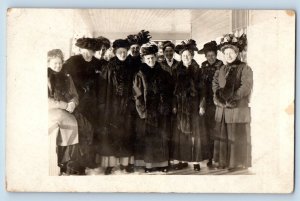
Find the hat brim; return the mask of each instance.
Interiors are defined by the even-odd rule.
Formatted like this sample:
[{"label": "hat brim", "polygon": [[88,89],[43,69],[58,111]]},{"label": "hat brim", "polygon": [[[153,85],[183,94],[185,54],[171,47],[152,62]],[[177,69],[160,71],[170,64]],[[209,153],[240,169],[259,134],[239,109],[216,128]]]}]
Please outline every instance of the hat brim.
[{"label": "hat brim", "polygon": [[240,52],[239,48],[235,45],[231,44],[227,44],[222,46],[221,45],[220,50],[223,54],[225,50],[229,48],[234,50],[235,52],[239,53]]}]

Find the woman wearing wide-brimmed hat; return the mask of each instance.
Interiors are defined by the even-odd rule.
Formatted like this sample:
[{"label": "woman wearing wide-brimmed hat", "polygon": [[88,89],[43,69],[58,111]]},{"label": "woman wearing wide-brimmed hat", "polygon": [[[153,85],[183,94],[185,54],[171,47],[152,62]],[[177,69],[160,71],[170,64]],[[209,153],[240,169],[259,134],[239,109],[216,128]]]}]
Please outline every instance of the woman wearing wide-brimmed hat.
[{"label": "woman wearing wide-brimmed hat", "polygon": [[161,67],[157,61],[157,57],[158,47],[154,44],[150,43],[142,46],[141,49],[141,55],[144,61],[139,71],[135,77],[133,86],[136,108],[140,118],[144,120],[145,125],[144,140],[144,145],[140,151],[143,153],[143,159],[145,163],[145,172],[147,173],[156,170],[164,172],[168,172],[169,148],[168,138],[171,127],[170,121],[172,96],[172,85],[171,76],[165,71]]},{"label": "woman wearing wide-brimmed hat", "polygon": [[220,69],[220,68],[223,64],[223,62],[217,59],[218,46],[217,45],[216,41],[211,41],[203,45],[202,49],[197,52],[200,54],[204,54],[207,60],[202,63],[201,67],[202,73],[202,77],[204,84],[205,88],[206,88],[204,96],[201,103],[201,107],[203,107],[205,111],[204,117],[206,128],[208,133],[209,141],[209,160],[207,164],[208,167],[212,167],[212,162],[214,146],[214,142],[213,138],[214,136],[215,122],[215,113],[216,107],[213,100],[212,82],[215,72]]},{"label": "woman wearing wide-brimmed hat", "polygon": [[249,103],[253,85],[253,73],[251,68],[245,63],[240,61],[239,57],[239,53],[245,49],[247,45],[246,35],[242,35],[241,37],[236,37],[232,34],[227,34],[222,39],[219,46],[224,56],[226,64],[221,67],[219,71],[216,71],[213,82],[214,99],[216,106],[216,128],[217,130],[215,140],[214,159],[218,164],[220,168],[228,168],[232,170],[243,168],[241,169],[251,167],[251,147],[250,124],[251,119]]},{"label": "woman wearing wide-brimmed hat", "polygon": [[135,129],[134,126],[134,116],[133,112],[135,107],[132,91],[132,87],[134,70],[128,65],[127,56],[129,45],[128,41],[125,39],[118,39],[113,42],[113,51],[116,56],[111,59],[108,64],[107,82],[107,88],[106,107],[105,118],[106,128],[103,133],[101,152],[103,159],[103,166],[107,166],[105,174],[111,174],[116,164],[116,159],[119,158],[120,164],[120,169],[130,173],[134,171],[134,163],[133,150]]},{"label": "woman wearing wide-brimmed hat", "polygon": [[173,78],[175,82],[173,112],[176,113],[176,129],[173,130],[172,145],[172,149],[173,169],[181,169],[187,167],[189,162],[194,162],[194,171],[200,171],[200,161],[207,159],[207,134],[205,129],[203,117],[204,111],[200,106],[200,102],[203,97],[204,91],[201,75],[201,70],[198,64],[193,58],[194,54],[198,49],[195,41],[191,39],[192,40],[184,41],[175,47],[175,51],[181,56],[182,61],[180,61],[177,67],[173,72]]},{"label": "woman wearing wide-brimmed hat", "polygon": [[95,39],[98,41],[100,48],[101,49],[95,52],[95,56],[98,60],[98,64],[95,68],[95,85],[97,113],[96,117],[95,115],[95,120],[97,120],[97,131],[95,134],[95,143],[94,141],[96,152],[96,159],[95,159],[97,166],[101,166],[101,140],[102,136],[101,133],[103,130],[105,126],[105,117],[104,117],[106,102],[107,78],[107,74],[108,70],[107,69],[108,61],[105,55],[107,51],[111,46],[110,40],[102,36],[100,36]]},{"label": "woman wearing wide-brimmed hat", "polygon": [[73,79],[78,95],[80,103],[77,108],[78,111],[83,114],[92,125],[94,130],[93,136],[86,136],[82,135],[79,141],[81,145],[82,152],[84,153],[86,160],[86,166],[90,168],[96,168],[95,159],[95,154],[94,139],[95,135],[100,132],[99,122],[97,116],[98,112],[97,107],[96,84],[96,69],[100,64],[98,59],[94,57],[95,52],[99,50],[103,46],[97,39],[93,38],[79,38],[75,45],[80,48],[80,55],[71,56],[63,65],[63,71],[71,75]]}]

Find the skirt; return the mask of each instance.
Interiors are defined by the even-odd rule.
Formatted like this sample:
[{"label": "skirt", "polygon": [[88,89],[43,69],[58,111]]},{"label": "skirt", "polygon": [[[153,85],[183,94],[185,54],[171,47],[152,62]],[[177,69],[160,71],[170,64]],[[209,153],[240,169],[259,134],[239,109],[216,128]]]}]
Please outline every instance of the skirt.
[{"label": "skirt", "polygon": [[250,123],[225,123],[225,119],[223,115],[221,122],[216,122],[216,131],[214,139],[215,139],[214,144],[214,161],[219,163],[219,166],[224,167],[230,168],[241,167],[239,166],[246,167],[251,167],[251,142],[250,127]]},{"label": "skirt", "polygon": [[199,116],[199,114],[196,114],[192,116],[192,120],[191,124],[192,132],[191,134],[187,133],[183,133],[182,131],[177,128],[176,131],[174,125],[173,128],[174,128],[173,133],[171,144],[171,152],[172,150],[171,156],[172,160],[176,160],[190,162],[199,162],[208,159],[209,155],[209,150],[208,137],[204,121],[204,118]]}]

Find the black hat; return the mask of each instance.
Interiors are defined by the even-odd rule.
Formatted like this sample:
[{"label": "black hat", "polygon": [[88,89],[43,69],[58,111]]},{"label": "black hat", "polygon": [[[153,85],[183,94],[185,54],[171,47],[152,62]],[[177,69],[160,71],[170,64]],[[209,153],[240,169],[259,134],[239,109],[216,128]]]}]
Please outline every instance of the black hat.
[{"label": "black hat", "polygon": [[141,30],[138,34],[132,35],[128,35],[127,37],[128,43],[129,41],[130,46],[136,44],[141,45],[145,44],[149,42],[151,38],[151,36],[149,32],[150,31]]},{"label": "black hat", "polygon": [[180,54],[186,50],[193,51],[198,51],[197,45],[195,40],[191,39],[187,40],[189,41],[182,41],[181,44],[177,45],[175,48],[175,52],[178,54]]},{"label": "black hat", "polygon": [[140,52],[141,56],[149,55],[154,54],[156,54],[158,52],[158,48],[157,45],[153,44],[145,44],[141,46]]},{"label": "black hat", "polygon": [[162,48],[164,52],[167,47],[172,47],[170,48],[175,49],[175,45],[170,41],[164,41],[162,44]]},{"label": "black hat", "polygon": [[76,42],[76,44],[75,45],[83,49],[86,49],[96,51],[100,50],[102,46],[101,45],[97,39],[93,38],[79,38]]},{"label": "black hat", "polygon": [[222,37],[224,38],[221,38],[221,41],[219,45],[218,44],[218,49],[220,49],[223,53],[225,49],[230,48],[234,49],[237,52],[242,52],[247,46],[247,39],[246,34],[243,34],[239,37],[237,37],[232,34],[227,34]]},{"label": "black hat", "polygon": [[118,39],[114,41],[112,46],[114,49],[123,48],[129,49],[129,42],[125,39]]},{"label": "black hat", "polygon": [[210,51],[212,51],[217,52],[218,48],[216,41],[212,41],[210,42],[209,42],[205,44],[204,45],[202,49],[197,52],[200,54],[205,54]]},{"label": "black hat", "polygon": [[100,46],[103,46],[107,49],[109,49],[111,45],[110,41],[108,41],[110,40],[102,36],[100,36],[97,38],[98,42],[102,45]]}]

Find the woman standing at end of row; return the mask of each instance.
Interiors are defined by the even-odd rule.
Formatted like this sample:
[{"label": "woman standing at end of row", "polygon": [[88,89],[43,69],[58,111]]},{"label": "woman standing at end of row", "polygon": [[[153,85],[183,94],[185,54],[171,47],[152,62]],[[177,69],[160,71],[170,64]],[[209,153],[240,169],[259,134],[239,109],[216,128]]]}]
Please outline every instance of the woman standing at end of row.
[{"label": "woman standing at end of row", "polygon": [[251,68],[245,63],[241,61],[238,56],[247,46],[246,34],[238,38],[231,34],[227,34],[220,43],[220,49],[224,55],[226,64],[221,67],[219,71],[216,71],[213,81],[214,100],[216,105],[216,114],[215,118],[217,123],[216,128],[217,129],[215,141],[214,158],[215,162],[218,162],[219,168],[227,168],[230,170],[245,169],[251,166],[251,146],[250,123],[251,120],[249,103],[253,85],[253,73]]}]

